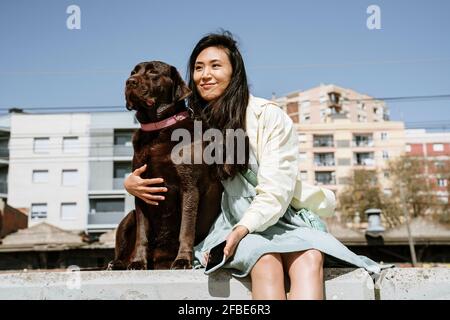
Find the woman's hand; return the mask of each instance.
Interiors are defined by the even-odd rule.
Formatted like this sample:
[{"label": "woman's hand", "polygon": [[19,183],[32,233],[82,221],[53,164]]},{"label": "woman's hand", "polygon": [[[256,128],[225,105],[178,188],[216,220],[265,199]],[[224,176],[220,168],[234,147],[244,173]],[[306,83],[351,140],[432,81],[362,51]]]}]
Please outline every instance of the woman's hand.
[{"label": "woman's hand", "polygon": [[167,192],[167,188],[163,187],[149,187],[149,185],[158,184],[165,182],[162,178],[143,179],[139,176],[146,170],[146,164],[141,167],[133,171],[133,173],[127,177],[124,181],[124,188],[132,195],[139,198],[149,204],[154,205],[158,205],[158,201],[164,200],[166,197],[158,195],[153,195],[153,193],[163,192]]},{"label": "woman's hand", "polygon": [[226,241],[226,245],[224,249],[224,255],[227,257],[231,257],[234,253],[237,246],[242,239],[243,238],[249,233],[249,230],[245,227],[241,225],[239,225],[227,236]]}]

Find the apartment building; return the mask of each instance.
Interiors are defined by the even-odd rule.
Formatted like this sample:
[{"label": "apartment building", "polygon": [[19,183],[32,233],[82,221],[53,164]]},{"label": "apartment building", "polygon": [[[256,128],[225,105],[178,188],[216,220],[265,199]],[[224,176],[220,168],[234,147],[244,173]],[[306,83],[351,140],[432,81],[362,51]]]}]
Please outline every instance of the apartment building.
[{"label": "apartment building", "polygon": [[9,151],[8,147],[10,136],[10,114],[0,116],[0,199],[6,200],[7,196],[7,181],[9,166]]},{"label": "apartment building", "polygon": [[390,193],[389,174],[386,169],[387,161],[404,153],[405,147],[404,124],[400,122],[389,121],[389,110],[384,102],[356,91],[331,84],[323,85],[304,91],[297,91],[273,100],[281,105],[296,125],[300,144],[300,169],[303,180],[312,183],[324,186],[336,192],[342,189],[348,183],[353,169],[360,169],[377,170],[379,180],[384,188],[386,193]]},{"label": "apartment building", "polygon": [[448,189],[448,175],[443,174],[444,170],[448,170],[447,166],[450,160],[450,132],[428,132],[424,129],[408,129],[405,136],[406,142],[406,154],[415,157],[422,157],[427,161],[424,169],[424,173],[429,179],[430,184],[436,192],[439,198],[444,202],[448,202],[449,198]]},{"label": "apartment building", "polygon": [[132,156],[131,135],[138,126],[132,113],[124,112],[106,112],[102,113],[38,114],[11,113],[10,125],[8,192],[8,205],[29,208],[29,227],[44,221],[64,229],[93,232],[101,232],[115,228],[122,218],[134,205],[132,198],[123,188],[124,175],[130,173]]}]

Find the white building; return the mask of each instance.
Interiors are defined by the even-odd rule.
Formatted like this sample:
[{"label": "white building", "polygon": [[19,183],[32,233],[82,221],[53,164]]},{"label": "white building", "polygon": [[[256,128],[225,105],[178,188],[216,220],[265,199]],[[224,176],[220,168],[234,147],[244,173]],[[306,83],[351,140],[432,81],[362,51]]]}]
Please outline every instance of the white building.
[{"label": "white building", "polygon": [[12,207],[29,207],[29,226],[44,221],[67,230],[76,230],[92,232],[99,232],[114,228],[122,218],[134,205],[133,199],[123,188],[123,177],[131,171],[132,150],[131,141],[132,132],[139,126],[134,119],[134,114],[130,112],[106,112],[102,113],[38,114],[12,113],[10,126],[8,193],[8,202]]}]

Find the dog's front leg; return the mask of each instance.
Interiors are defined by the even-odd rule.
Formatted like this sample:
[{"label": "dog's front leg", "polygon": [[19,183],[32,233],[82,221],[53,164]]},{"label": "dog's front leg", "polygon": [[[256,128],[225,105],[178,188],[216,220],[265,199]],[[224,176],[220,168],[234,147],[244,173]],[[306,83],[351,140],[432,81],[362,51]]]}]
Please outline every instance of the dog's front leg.
[{"label": "dog's front leg", "polygon": [[195,238],[195,231],[199,200],[199,191],[196,185],[191,185],[182,187],[181,194],[182,192],[182,213],[179,237],[179,248],[177,256],[175,260],[172,264],[171,269],[188,269],[192,268],[193,253],[193,249]]},{"label": "dog's front leg", "polygon": [[136,217],[136,237],[135,244],[133,252],[131,256],[130,263],[126,269],[133,270],[147,270],[147,250],[148,244],[147,231],[149,227],[148,223],[148,219],[144,215],[142,209],[143,203],[137,203],[139,201],[136,201],[136,210],[135,209]]}]

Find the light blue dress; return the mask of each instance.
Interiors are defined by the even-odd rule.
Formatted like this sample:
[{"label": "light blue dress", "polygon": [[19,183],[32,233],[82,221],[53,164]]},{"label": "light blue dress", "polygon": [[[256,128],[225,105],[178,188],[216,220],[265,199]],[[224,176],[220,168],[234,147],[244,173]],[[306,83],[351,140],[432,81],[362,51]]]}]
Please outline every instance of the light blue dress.
[{"label": "light blue dress", "polygon": [[[316,249],[326,254],[324,265],[328,267],[362,267],[372,274],[378,275],[384,268],[392,267],[392,265],[381,265],[365,256],[355,254],[328,232],[319,231],[308,226],[296,212],[290,207],[279,221],[262,232],[256,232],[248,234],[242,239],[237,247],[234,255],[224,264],[222,268],[232,269],[232,274],[237,277],[244,277],[248,275],[254,265],[261,256],[267,253],[283,253],[303,251],[309,249]],[[256,195],[255,188],[239,173],[232,179],[222,181],[224,188],[221,204],[222,211],[211,228],[207,237],[194,248],[195,259],[194,268],[202,268],[203,254],[216,245],[225,240],[234,225],[238,223]],[[258,169],[254,155],[250,151],[250,162],[249,169],[256,173]]]}]

